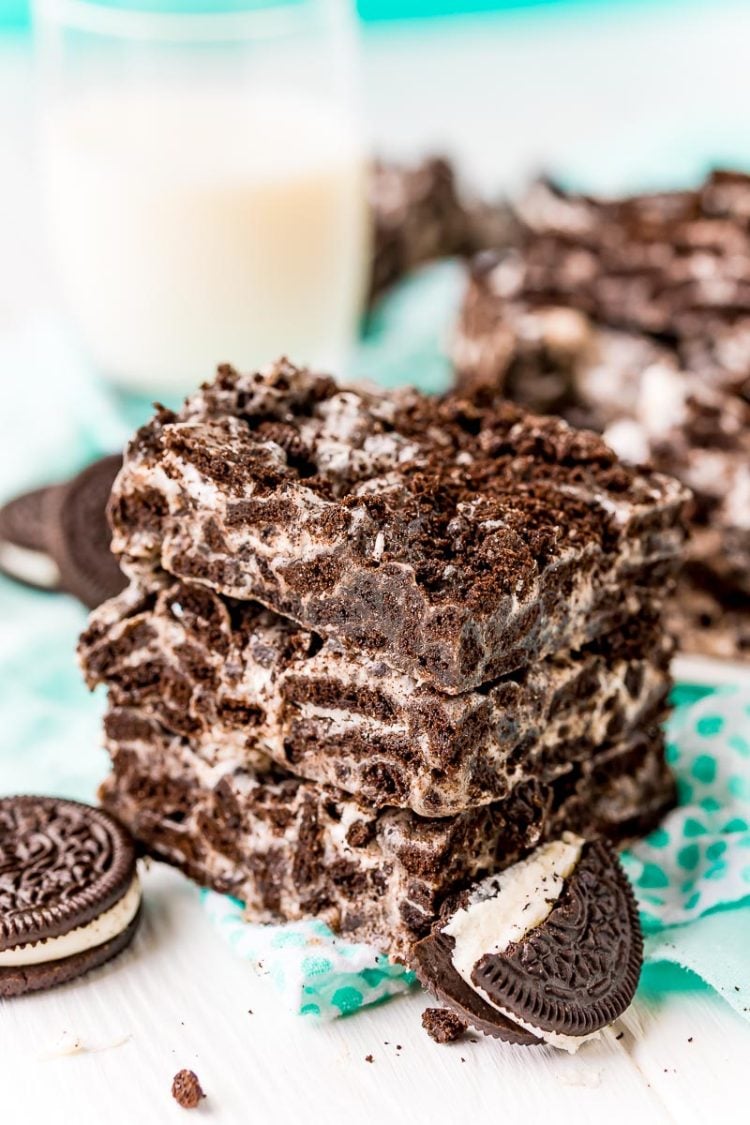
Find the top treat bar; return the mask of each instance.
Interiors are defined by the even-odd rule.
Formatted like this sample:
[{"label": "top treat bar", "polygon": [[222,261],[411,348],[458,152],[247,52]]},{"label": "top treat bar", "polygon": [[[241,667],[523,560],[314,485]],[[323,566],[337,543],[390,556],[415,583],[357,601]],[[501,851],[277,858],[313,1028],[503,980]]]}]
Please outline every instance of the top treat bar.
[{"label": "top treat bar", "polygon": [[507,403],[485,408],[455,398],[431,399],[409,389],[382,396],[341,389],[331,380],[280,362],[261,374],[241,375],[226,366],[176,414],[162,410],[133,439],[112,495],[113,548],[132,577],[147,577],[156,566],[237,599],[254,599],[318,633],[357,648],[450,694],[469,690],[560,648],[574,648],[612,629],[664,593],[682,538],[683,488],[668,477],[624,467],[600,438],[553,419],[533,417]]}]

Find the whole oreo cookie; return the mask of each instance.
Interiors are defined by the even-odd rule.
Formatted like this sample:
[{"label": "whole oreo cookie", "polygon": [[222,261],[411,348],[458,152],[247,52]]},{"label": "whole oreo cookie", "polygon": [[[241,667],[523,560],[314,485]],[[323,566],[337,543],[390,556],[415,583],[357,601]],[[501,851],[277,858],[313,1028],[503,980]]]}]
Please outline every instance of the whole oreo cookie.
[{"label": "whole oreo cookie", "polygon": [[134,843],[124,828],[104,811],[76,802],[51,797],[20,796],[0,799],[0,997],[10,997],[64,983],[105,962],[128,945],[137,928],[141,910],[141,891],[136,871]]},{"label": "whole oreo cookie", "polygon": [[65,486],[54,493],[49,504],[50,540],[52,553],[60,569],[62,586],[91,609],[123,590],[126,581],[110,548],[111,535],[106,516],[106,510],[113,483],[122,465],[122,456],[111,455],[91,464]]},{"label": "whole oreo cookie", "polygon": [[67,483],[38,489],[15,498],[0,509],[0,570],[8,576],[36,588],[65,591],[74,595],[89,608],[94,608],[123,589],[126,581],[110,548],[111,535],[106,516],[106,507],[114,480],[122,464],[121,455],[112,455],[93,463]]},{"label": "whole oreo cookie", "polygon": [[562,839],[543,845],[526,859],[464,892],[456,905],[415,948],[416,969],[423,984],[480,1031],[505,1041],[528,1045],[546,1042],[570,1051],[616,1019],[629,1006],[637,986],[642,960],[642,939],[634,896],[612,846],[602,840],[586,841],[567,833]]},{"label": "whole oreo cookie", "polygon": [[49,545],[49,521],[46,514],[55,486],[36,489],[21,495],[10,501],[0,508],[0,571],[7,576],[39,589],[56,590],[60,588],[61,579],[59,567],[51,555]]}]

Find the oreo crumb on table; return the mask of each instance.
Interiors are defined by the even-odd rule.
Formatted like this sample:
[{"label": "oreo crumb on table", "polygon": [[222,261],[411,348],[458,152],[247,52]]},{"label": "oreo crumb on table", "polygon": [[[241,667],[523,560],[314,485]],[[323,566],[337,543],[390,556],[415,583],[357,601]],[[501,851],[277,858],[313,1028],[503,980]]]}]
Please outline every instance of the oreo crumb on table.
[{"label": "oreo crumb on table", "polygon": [[455,1012],[446,1008],[427,1008],[422,1014],[422,1025],[428,1034],[436,1043],[443,1044],[457,1041],[464,1035],[468,1027],[467,1023]]},{"label": "oreo crumb on table", "polygon": [[367,1054],[369,1055],[365,1056],[365,1061],[369,1063],[373,1063],[374,1061],[374,1056],[371,1054]]},{"label": "oreo crumb on table", "polygon": [[172,1096],[182,1108],[189,1109],[197,1108],[206,1095],[195,1072],[189,1069],[182,1069],[174,1077],[171,1090]]}]

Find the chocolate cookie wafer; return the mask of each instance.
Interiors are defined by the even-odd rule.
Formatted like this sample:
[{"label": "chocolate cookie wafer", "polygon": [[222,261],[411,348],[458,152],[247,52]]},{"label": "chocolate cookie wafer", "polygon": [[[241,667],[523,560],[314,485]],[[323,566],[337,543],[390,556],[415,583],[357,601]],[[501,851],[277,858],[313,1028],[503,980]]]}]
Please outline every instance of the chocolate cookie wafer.
[{"label": "chocolate cookie wafer", "polygon": [[109,960],[128,945],[138,925],[141,908],[141,892],[135,864],[135,848],[129,833],[106,812],[77,802],[49,797],[20,796],[0,799],[0,997],[10,997],[62,984]]}]

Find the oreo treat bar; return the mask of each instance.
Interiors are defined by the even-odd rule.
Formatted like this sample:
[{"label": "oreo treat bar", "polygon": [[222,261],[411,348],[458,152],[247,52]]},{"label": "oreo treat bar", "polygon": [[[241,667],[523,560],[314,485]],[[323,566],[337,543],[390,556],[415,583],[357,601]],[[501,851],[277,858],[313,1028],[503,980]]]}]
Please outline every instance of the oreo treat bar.
[{"label": "oreo treat bar", "polygon": [[135,704],[172,733],[185,736],[209,765],[246,765],[259,750],[302,777],[342,789],[373,809],[389,806],[407,807],[425,816],[445,816],[506,797],[517,784],[533,778],[552,780],[614,739],[627,739],[659,721],[666,711],[671,645],[660,635],[658,619],[647,614],[576,653],[561,653],[507,676],[480,691],[449,697],[367,656],[359,658],[251,602],[225,601],[209,590],[161,577],[160,584],[145,592],[135,586],[94,614],[79,649],[89,686],[107,683],[112,704]]},{"label": "oreo treat bar", "polygon": [[453,166],[443,157],[429,157],[413,167],[380,160],[374,164],[370,180],[370,203],[374,227],[374,250],[370,296],[371,304],[390,286],[418,267],[434,259],[466,255],[507,245],[516,226],[509,207],[465,196],[459,189]]},{"label": "oreo treat bar", "polygon": [[452,165],[444,158],[430,158],[413,167],[382,161],[375,162],[370,179],[370,204],[374,222],[374,254],[371,287],[371,301],[385,289],[418,266],[430,260],[466,252],[469,244],[469,222],[466,208],[459,196]]},{"label": "oreo treat bar", "polygon": [[662,739],[658,731],[609,748],[553,783],[530,782],[519,785],[508,799],[447,818],[423,818],[405,810],[370,811],[336,789],[301,780],[274,766],[239,767],[230,763],[211,764],[185,738],[166,731],[152,716],[127,707],[111,708],[104,729],[114,768],[99,794],[105,807],[127,826],[151,854],[181,868],[198,882],[244,901],[250,921],[271,922],[318,915],[339,931],[407,960],[414,942],[426,936],[448,894],[515,861],[541,841],[568,829],[586,835],[599,831],[619,840],[651,829],[674,800],[674,784],[664,763]]},{"label": "oreo treat bar", "polygon": [[[454,350],[460,391],[487,403],[500,393],[534,410],[555,410],[572,422],[597,428],[622,457],[672,474],[694,491],[691,520],[695,530],[675,614],[682,647],[703,652],[750,655],[747,638],[750,616],[750,240],[747,223],[750,177],[719,171],[698,190],[608,201],[568,195],[548,183],[539,183],[519,205],[517,244],[503,255],[476,261],[457,331]],[[681,605],[714,602],[696,632],[696,615]]]},{"label": "oreo treat bar", "polygon": [[633,998],[640,974],[643,944],[633,892],[612,848],[603,839],[587,841],[569,832],[538,847],[531,855],[463,892],[452,909],[445,908],[431,935],[416,944],[414,953],[421,981],[463,1019],[490,1036],[525,1045],[546,1043],[572,1053],[620,1016]]},{"label": "oreo treat bar", "polygon": [[410,389],[377,396],[339,389],[334,382],[281,361],[262,373],[243,376],[226,366],[176,414],[162,410],[132,441],[112,495],[113,547],[128,574],[146,581],[159,568],[238,600],[254,599],[311,630],[450,694],[468,691],[561,649],[578,649],[659,600],[666,592],[682,541],[683,488],[666,476],[625,467],[599,438],[553,419],[533,417],[507,403],[484,407],[449,397],[434,400]]}]

